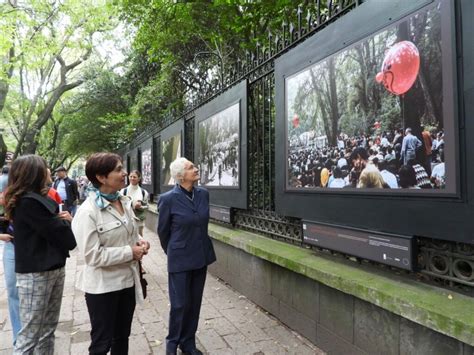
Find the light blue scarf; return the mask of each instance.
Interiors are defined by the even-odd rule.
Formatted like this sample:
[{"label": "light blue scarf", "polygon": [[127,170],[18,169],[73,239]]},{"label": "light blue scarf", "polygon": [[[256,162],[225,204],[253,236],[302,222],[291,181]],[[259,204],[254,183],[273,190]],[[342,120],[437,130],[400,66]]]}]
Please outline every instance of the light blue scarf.
[{"label": "light blue scarf", "polygon": [[108,194],[102,193],[98,188],[92,186],[87,188],[87,192],[94,192],[96,196],[95,199],[96,206],[102,209],[106,207],[105,206],[104,199],[105,199],[110,202],[116,201],[120,198],[120,194],[118,191],[112,194]]}]

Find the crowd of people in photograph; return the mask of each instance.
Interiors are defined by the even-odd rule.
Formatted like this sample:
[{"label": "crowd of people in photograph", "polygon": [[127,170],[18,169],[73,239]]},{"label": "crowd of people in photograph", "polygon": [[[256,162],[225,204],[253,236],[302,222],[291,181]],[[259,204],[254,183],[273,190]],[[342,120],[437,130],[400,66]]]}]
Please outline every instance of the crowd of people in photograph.
[{"label": "crowd of people in photograph", "polygon": [[199,167],[202,175],[200,183],[203,185],[226,186],[238,186],[238,147],[236,143],[231,145],[227,145],[221,148],[210,149],[209,151],[201,155],[201,159],[199,161]]},{"label": "crowd of people in photograph", "polygon": [[446,182],[446,177],[444,155],[444,132],[440,130],[422,130],[421,137],[414,135],[411,128],[379,132],[370,135],[349,136],[343,133],[339,135],[335,146],[311,144],[311,141],[300,144],[294,141],[289,150],[288,163],[288,186],[294,188],[354,188],[427,189],[444,189]]}]

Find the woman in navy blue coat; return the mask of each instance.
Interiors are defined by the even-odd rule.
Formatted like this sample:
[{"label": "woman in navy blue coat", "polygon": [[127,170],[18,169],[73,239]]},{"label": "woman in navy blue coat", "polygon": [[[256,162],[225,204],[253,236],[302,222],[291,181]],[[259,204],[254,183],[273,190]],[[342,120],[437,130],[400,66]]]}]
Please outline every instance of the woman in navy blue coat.
[{"label": "woman in navy blue coat", "polygon": [[159,210],[158,233],[162,247],[168,258],[168,277],[170,302],[169,333],[166,339],[166,348],[167,354],[176,354],[178,346],[184,354],[198,355],[203,353],[196,348],[195,336],[197,329],[207,269],[207,265],[211,264],[216,258],[212,243],[208,235],[209,209],[209,194],[206,189],[194,186],[200,177],[199,172],[192,162],[184,158],[179,158],[170,164],[171,175],[177,183],[173,190],[161,195],[158,202]]}]

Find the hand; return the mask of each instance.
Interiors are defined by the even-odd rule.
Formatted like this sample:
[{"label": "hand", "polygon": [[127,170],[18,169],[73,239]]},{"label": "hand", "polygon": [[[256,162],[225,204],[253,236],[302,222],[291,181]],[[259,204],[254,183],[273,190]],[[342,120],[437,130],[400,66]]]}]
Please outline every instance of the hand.
[{"label": "hand", "polygon": [[58,217],[61,219],[68,220],[66,221],[72,222],[72,217],[68,211],[63,211],[58,213]]},{"label": "hand", "polygon": [[141,261],[142,258],[145,253],[145,247],[140,245],[136,245],[132,247],[133,256],[133,260]]},{"label": "hand", "polygon": [[143,247],[142,248],[145,256],[148,252],[150,248],[150,243],[147,241],[143,239],[141,239],[137,242],[137,246]]},{"label": "hand", "polygon": [[6,242],[10,242],[13,238],[14,237],[9,234],[6,234],[0,233],[0,240]]},{"label": "hand", "polygon": [[134,209],[141,209],[142,205],[141,201],[136,201],[134,205]]}]

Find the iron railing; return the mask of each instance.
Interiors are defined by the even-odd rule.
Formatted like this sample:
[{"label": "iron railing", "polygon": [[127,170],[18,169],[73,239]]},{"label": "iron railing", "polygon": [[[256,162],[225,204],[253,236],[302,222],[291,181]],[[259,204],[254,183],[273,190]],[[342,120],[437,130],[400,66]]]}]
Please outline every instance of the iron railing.
[{"label": "iron railing", "polygon": [[[234,226],[295,244],[303,245],[301,219],[278,215],[275,211],[275,94],[274,60],[309,37],[363,2],[360,0],[314,0],[307,3],[305,7],[299,6],[296,10],[295,23],[283,24],[280,34],[269,33],[267,43],[257,45],[255,52],[246,54],[245,58],[237,61],[233,67],[222,75],[221,80],[225,84],[216,86],[215,90],[195,93],[191,96],[195,99],[184,114],[169,115],[137,137],[128,148],[132,149],[147,139],[159,133],[163,128],[179,119],[185,119],[185,156],[192,159],[194,155],[194,131],[195,127],[194,110],[208,102],[227,89],[243,80],[248,80],[248,158],[248,210],[235,209]],[[418,238],[417,272],[410,275],[418,279],[436,283],[437,285],[455,289],[474,296],[474,246],[466,244],[422,238]],[[347,258],[355,258],[349,255],[343,255]],[[380,264],[380,267],[391,268]],[[366,262],[374,266],[374,262]]]}]

